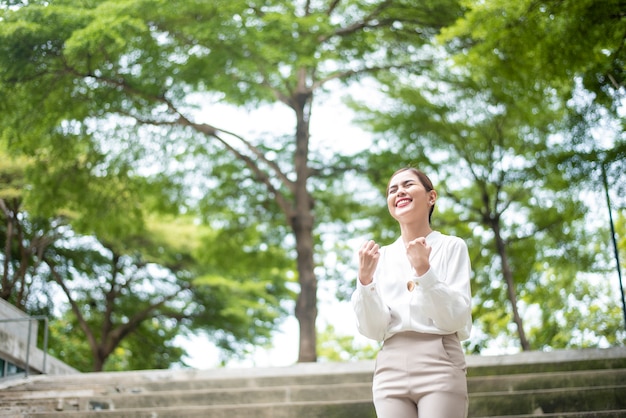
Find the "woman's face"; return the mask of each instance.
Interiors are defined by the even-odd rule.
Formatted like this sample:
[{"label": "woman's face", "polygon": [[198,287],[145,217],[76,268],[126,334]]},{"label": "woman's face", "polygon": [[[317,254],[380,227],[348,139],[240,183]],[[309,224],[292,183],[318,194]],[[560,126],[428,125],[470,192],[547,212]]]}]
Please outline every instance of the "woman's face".
[{"label": "woman's face", "polygon": [[392,217],[398,221],[402,220],[408,222],[422,220],[428,222],[429,212],[436,198],[435,190],[427,191],[420,181],[415,173],[410,170],[406,170],[396,174],[391,179],[387,191],[387,199],[388,209]]}]

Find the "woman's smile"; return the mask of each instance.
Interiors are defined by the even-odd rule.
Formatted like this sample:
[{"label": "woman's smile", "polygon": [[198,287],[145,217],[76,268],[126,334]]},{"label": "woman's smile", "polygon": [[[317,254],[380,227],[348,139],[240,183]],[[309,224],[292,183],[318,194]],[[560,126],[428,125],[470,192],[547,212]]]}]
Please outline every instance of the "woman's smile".
[{"label": "woman's smile", "polygon": [[412,201],[413,200],[407,197],[401,197],[403,198],[398,198],[396,201],[396,207],[398,208],[403,207],[409,205]]}]

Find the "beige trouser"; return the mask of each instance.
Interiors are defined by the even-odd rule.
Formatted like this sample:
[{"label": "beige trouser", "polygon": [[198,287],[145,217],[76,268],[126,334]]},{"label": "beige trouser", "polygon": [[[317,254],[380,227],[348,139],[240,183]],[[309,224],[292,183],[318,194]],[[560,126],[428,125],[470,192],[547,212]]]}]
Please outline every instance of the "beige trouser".
[{"label": "beige trouser", "polygon": [[374,404],[378,418],[467,418],[468,401],[465,358],[457,334],[444,335],[426,334],[414,332],[402,332],[387,339],[377,357],[373,383]]}]

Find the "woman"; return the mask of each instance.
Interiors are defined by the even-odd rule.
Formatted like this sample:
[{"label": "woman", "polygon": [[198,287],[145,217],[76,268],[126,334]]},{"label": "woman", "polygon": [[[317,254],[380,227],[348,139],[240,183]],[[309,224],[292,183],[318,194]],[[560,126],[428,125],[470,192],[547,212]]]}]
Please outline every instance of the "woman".
[{"label": "woman", "polygon": [[392,175],[387,188],[387,203],[389,212],[399,223],[401,236],[391,245],[381,247],[374,241],[365,242],[359,250],[359,265],[357,287],[352,298],[358,329],[364,336],[384,343],[377,357],[373,383],[374,404],[379,418],[463,418],[467,416],[468,402],[465,359],[460,341],[468,338],[471,329],[470,278],[471,270],[467,246],[462,239],[431,230],[430,219],[438,196],[431,182],[425,174],[414,168],[402,168]]}]

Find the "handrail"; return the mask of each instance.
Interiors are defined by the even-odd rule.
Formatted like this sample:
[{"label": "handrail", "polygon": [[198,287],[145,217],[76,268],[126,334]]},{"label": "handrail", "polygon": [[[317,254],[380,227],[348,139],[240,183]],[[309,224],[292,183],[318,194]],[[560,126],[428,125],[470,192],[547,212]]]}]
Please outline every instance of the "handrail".
[{"label": "handrail", "polygon": [[48,341],[48,316],[31,316],[23,318],[0,319],[0,323],[7,322],[17,322],[28,321],[28,335],[27,340],[26,361],[26,365],[25,376],[28,377],[29,376],[30,364],[29,365],[30,356],[32,321],[44,320],[44,337],[43,358],[43,362],[42,373],[45,374],[46,372],[47,349]]}]

